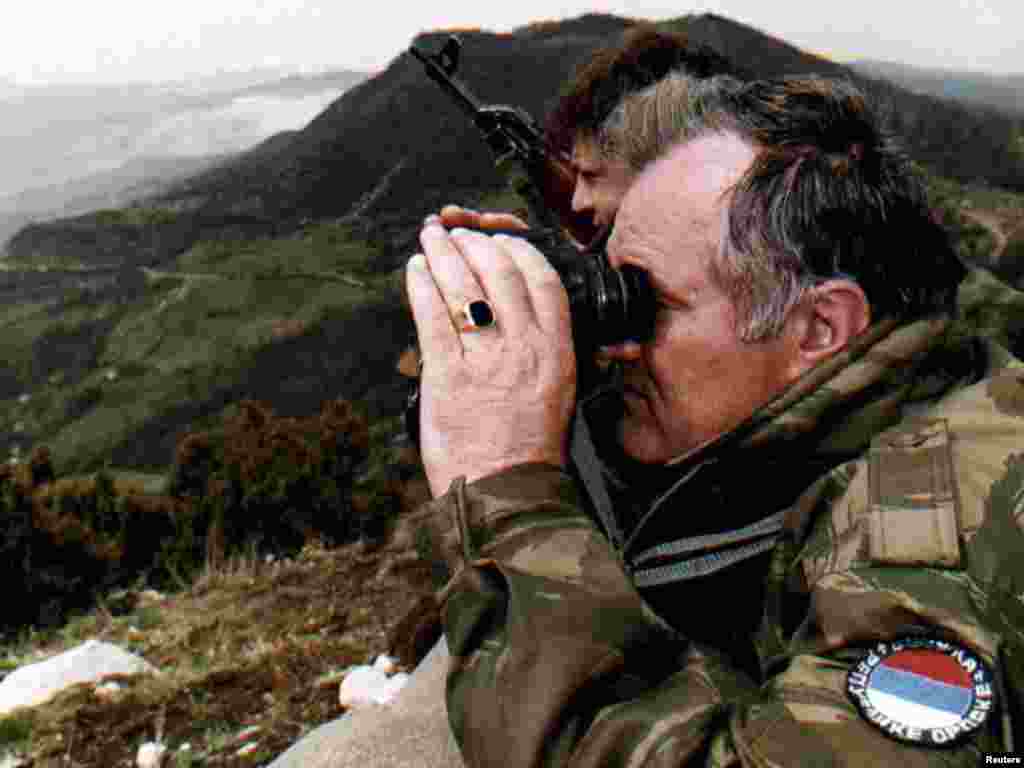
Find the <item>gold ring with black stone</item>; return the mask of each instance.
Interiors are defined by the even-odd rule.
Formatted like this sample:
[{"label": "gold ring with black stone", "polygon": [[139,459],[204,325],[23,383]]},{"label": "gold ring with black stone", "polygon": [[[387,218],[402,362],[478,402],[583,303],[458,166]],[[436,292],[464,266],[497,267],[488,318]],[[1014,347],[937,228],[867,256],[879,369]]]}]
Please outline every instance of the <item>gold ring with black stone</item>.
[{"label": "gold ring with black stone", "polygon": [[483,299],[477,299],[465,303],[454,315],[455,324],[460,333],[476,332],[495,326],[495,318],[494,313],[489,302]]}]

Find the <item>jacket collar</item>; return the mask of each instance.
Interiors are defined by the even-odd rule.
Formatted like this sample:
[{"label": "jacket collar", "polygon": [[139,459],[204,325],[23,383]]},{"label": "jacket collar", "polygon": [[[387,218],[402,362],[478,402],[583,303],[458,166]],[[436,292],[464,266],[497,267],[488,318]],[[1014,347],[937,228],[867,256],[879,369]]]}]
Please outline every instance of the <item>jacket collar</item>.
[{"label": "jacket collar", "polygon": [[[948,349],[953,318],[940,314],[909,321],[886,317],[872,325],[838,354],[812,369],[739,425],[663,466],[654,467],[629,460],[613,448],[595,451],[602,459],[579,471],[598,514],[615,543],[624,553],[655,545],[670,531],[696,536],[744,528],[775,512],[825,471],[865,451],[873,436],[897,422],[906,404],[940,395],[967,373],[951,363],[962,358],[959,351]],[[736,481],[748,477],[755,466],[762,476],[789,481],[778,488],[774,499],[741,499],[752,484]],[[677,513],[661,514],[676,507],[685,490],[687,506],[697,503],[720,507],[721,515],[710,508],[692,516],[683,531]],[[607,393],[584,404],[585,422],[594,425],[607,419],[608,398]],[[584,453],[575,440],[574,457]],[[599,464],[601,478],[594,478]]]}]

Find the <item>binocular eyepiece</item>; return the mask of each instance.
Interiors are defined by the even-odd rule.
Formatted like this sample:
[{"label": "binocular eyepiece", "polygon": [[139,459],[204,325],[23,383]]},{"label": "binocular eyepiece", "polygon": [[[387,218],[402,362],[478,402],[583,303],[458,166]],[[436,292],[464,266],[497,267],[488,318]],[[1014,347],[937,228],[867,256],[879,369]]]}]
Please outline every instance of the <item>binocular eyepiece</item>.
[{"label": "binocular eyepiece", "polygon": [[[545,256],[556,271],[568,295],[574,347],[577,361],[579,389],[584,392],[594,377],[594,357],[599,348],[629,341],[645,341],[653,335],[656,306],[653,290],[645,270],[628,264],[619,269],[611,268],[605,253],[606,235],[583,253],[552,229],[524,231],[504,231],[500,233],[523,238],[532,243]],[[405,422],[407,434],[415,444],[419,438],[419,387],[417,381],[406,403]]]},{"label": "binocular eyepiece", "polygon": [[585,252],[581,252],[558,234],[544,230],[536,233],[528,232],[521,235],[541,251],[558,274],[569,298],[574,346],[578,357],[592,357],[598,348],[630,340],[645,341],[653,334],[656,304],[646,271],[628,264],[619,269],[612,268],[608,262],[605,250],[607,234]]}]

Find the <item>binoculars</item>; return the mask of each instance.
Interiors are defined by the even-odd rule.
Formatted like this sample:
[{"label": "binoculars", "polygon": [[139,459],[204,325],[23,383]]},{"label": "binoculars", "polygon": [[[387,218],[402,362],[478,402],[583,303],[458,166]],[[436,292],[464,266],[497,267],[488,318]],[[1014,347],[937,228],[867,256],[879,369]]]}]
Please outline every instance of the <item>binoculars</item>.
[{"label": "binoculars", "polygon": [[[582,394],[594,379],[594,357],[599,348],[628,341],[645,341],[653,335],[656,307],[654,293],[645,270],[626,264],[620,269],[611,268],[604,250],[607,236],[583,253],[557,232],[549,230],[507,231],[502,233],[526,239],[540,250],[557,272],[568,296],[574,347],[577,361],[579,389]],[[406,433],[415,444],[419,438],[419,388],[417,379],[406,403],[405,416]]]}]

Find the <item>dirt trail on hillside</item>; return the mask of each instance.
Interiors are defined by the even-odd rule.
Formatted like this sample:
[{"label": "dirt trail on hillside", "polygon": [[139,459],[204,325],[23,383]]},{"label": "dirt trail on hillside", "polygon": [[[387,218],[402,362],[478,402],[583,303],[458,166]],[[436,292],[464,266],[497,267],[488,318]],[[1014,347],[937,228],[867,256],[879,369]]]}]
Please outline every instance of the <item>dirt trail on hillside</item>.
[{"label": "dirt trail on hillside", "polygon": [[[135,267],[128,265],[73,268],[12,264],[0,260],[0,272],[19,273],[51,273],[55,275],[63,275],[78,276],[116,273],[124,270],[139,269],[148,277],[155,280],[166,278],[183,278],[191,280],[220,280],[239,279],[233,275],[219,274],[214,272],[204,273],[181,272],[174,270],[161,270],[143,266]],[[346,273],[318,271],[319,272],[302,272],[262,274],[254,273],[248,276],[257,279],[283,280],[288,279],[308,279],[343,283],[359,288],[367,288],[367,282]]]}]

